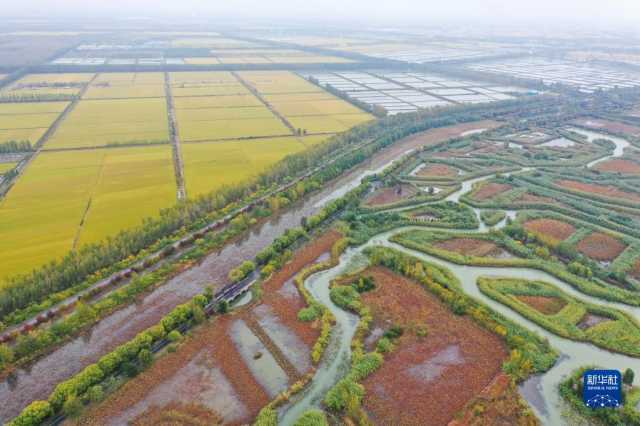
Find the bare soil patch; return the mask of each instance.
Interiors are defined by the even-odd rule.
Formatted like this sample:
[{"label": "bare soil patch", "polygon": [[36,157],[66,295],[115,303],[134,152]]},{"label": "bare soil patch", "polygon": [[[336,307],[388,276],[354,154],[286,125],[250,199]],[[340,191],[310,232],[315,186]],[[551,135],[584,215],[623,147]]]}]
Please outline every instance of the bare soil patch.
[{"label": "bare soil patch", "polygon": [[453,167],[446,164],[433,163],[429,163],[424,166],[415,176],[422,177],[455,177],[459,175],[459,169]]},{"label": "bare soil patch", "polygon": [[131,424],[134,426],[164,426],[187,425],[199,426],[200,425],[216,426],[224,424],[221,416],[201,405],[195,404],[182,404],[173,402],[162,408],[153,406],[148,410],[136,418]]},{"label": "bare soil patch", "polygon": [[[151,410],[167,414],[177,410],[184,416],[183,408],[201,405],[222,418],[224,424],[246,424],[251,422],[261,408],[272,399],[244,361],[230,333],[234,323],[256,313],[257,318],[277,319],[276,330],[268,323],[264,328],[267,333],[275,333],[273,341],[276,345],[292,334],[305,344],[304,353],[308,355],[309,350],[319,335],[319,330],[316,324],[303,323],[297,320],[298,310],[306,305],[295,285],[285,298],[280,291],[287,285],[291,285],[292,278],[307,265],[326,255],[336,241],[342,237],[337,231],[329,231],[297,251],[292,260],[263,284],[264,295],[260,304],[243,307],[237,312],[222,316],[197,328],[175,352],[166,354],[155,361],[151,367],[130,381],[99,405],[90,409],[80,418],[79,423],[97,425],[110,424],[123,424],[135,418],[141,419],[140,415]],[[191,410],[199,419],[202,413]],[[296,350],[296,348],[286,348],[283,352]],[[161,420],[167,416],[162,414]]]},{"label": "bare soil patch", "polygon": [[577,246],[578,251],[595,260],[602,261],[613,261],[618,255],[624,251],[627,246],[621,241],[607,234],[597,232],[596,231],[579,242]]},{"label": "bare soil patch", "polygon": [[564,300],[556,297],[536,296],[518,295],[520,296],[516,296],[517,299],[526,304],[537,310],[543,314],[548,315],[554,315],[561,311],[566,304]]},{"label": "bare soil patch", "polygon": [[596,164],[595,169],[602,172],[620,173],[624,174],[633,175],[640,175],[640,164],[636,162],[631,160],[621,159],[613,159]]},{"label": "bare soil patch", "polygon": [[510,184],[503,184],[492,182],[483,185],[472,193],[472,198],[479,201],[484,201],[509,190],[513,188]]},{"label": "bare soil patch", "polygon": [[493,242],[485,240],[472,238],[454,238],[439,242],[433,245],[437,248],[458,253],[465,255],[483,257],[498,257],[502,255],[503,249],[499,247]]},{"label": "bare soil patch", "polygon": [[599,324],[611,320],[606,317],[600,316],[590,313],[586,313],[577,325],[577,327],[583,330],[590,328]]},{"label": "bare soil patch", "polygon": [[[318,337],[320,331],[316,324],[303,323],[297,319],[298,311],[306,306],[293,281],[294,276],[308,265],[325,259],[332,247],[342,236],[338,231],[332,230],[314,240],[297,251],[293,259],[263,284],[264,294],[261,302],[270,306],[280,320],[310,347],[314,344]],[[288,297],[283,297],[281,291],[286,284]]]},{"label": "bare soil patch", "polygon": [[367,197],[365,204],[369,206],[380,206],[395,203],[412,197],[418,193],[416,188],[407,184],[399,184],[389,187],[380,188]]},{"label": "bare soil patch", "polygon": [[536,219],[530,220],[524,223],[524,227],[526,230],[535,234],[540,234],[546,237],[549,237],[559,242],[565,240],[575,233],[576,229],[572,224],[559,220],[547,218],[543,218],[541,219]]},{"label": "bare soil patch", "polygon": [[[116,392],[99,405],[88,410],[77,423],[94,425],[115,424],[124,424],[154,406],[161,410],[168,404],[174,403],[189,404],[194,403],[207,404],[208,408],[219,413],[227,424],[243,424],[251,420],[271,398],[256,380],[236,349],[228,333],[231,323],[239,316],[235,315],[228,315],[219,318],[196,329],[192,337],[186,340],[175,352],[166,354],[155,361],[152,366],[125,384]],[[218,396],[217,400],[209,400],[214,396]]]},{"label": "bare soil patch", "polygon": [[640,193],[633,193],[622,190],[614,186],[609,185],[589,184],[587,183],[569,180],[560,180],[555,183],[560,187],[588,193],[593,193],[615,199],[620,199],[630,201],[635,201],[640,202]]},{"label": "bare soil patch", "polygon": [[[498,337],[479,327],[469,318],[455,315],[418,284],[385,268],[376,267],[366,270],[364,275],[373,276],[377,285],[376,290],[363,294],[363,301],[371,308],[375,324],[372,328],[394,324],[404,326],[405,332],[399,340],[397,349],[388,356],[381,368],[362,382],[367,391],[363,404],[373,422],[379,424],[421,425],[425,424],[446,425],[466,403],[481,392],[501,370],[501,364],[508,354],[505,345]],[[418,337],[413,329],[417,326],[426,326],[429,332],[426,337]]]},{"label": "bare soil patch", "polygon": [[[453,138],[460,137],[471,131],[484,130],[490,130],[501,126],[501,123],[490,120],[478,121],[458,124],[450,126],[432,129],[410,136],[401,142],[402,154],[407,149],[415,149],[435,144]],[[398,145],[397,142],[394,146]]]}]

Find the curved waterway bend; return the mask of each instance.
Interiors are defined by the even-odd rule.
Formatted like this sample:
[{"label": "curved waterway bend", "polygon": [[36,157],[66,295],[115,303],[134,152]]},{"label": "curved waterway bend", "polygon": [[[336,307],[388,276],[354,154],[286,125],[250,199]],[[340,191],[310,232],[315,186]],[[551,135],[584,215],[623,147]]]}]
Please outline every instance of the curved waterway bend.
[{"label": "curved waterway bend", "polygon": [[354,257],[361,251],[354,249],[348,249],[340,258],[338,265],[328,270],[317,273],[309,277],[304,284],[314,298],[328,308],[335,315],[336,323],[332,330],[330,341],[323,358],[310,385],[295,402],[284,407],[278,423],[284,425],[292,425],[309,408],[314,406],[319,407],[325,395],[338,380],[346,375],[350,367],[351,353],[351,343],[359,322],[358,316],[344,310],[333,303],[330,297],[329,286],[331,281],[354,267]]},{"label": "curved waterway bend", "polygon": [[[385,212],[400,212],[415,209],[425,205],[435,204],[449,201],[459,203],[462,195],[470,192],[475,184],[484,181],[494,178],[497,174],[490,174],[462,181],[459,189],[450,194],[442,200],[430,201],[416,205],[412,205],[385,210]],[[473,211],[480,226],[475,230],[466,230],[466,232],[485,232],[491,229],[498,229],[504,226],[508,219],[515,219],[517,211],[513,210],[505,210],[506,217],[494,226],[488,226],[481,220],[481,209],[471,206],[469,206]],[[503,176],[509,176],[513,174],[523,173],[534,169],[530,167],[526,167],[513,172],[504,173]],[[438,228],[440,231],[444,228]],[[425,230],[425,227],[420,228]]]},{"label": "curved waterway bend", "polygon": [[568,128],[572,131],[587,137],[587,141],[591,142],[597,139],[606,139],[611,141],[615,144],[615,148],[612,154],[595,160],[587,164],[586,168],[591,168],[597,164],[613,158],[618,158],[624,155],[624,150],[631,145],[628,141],[622,138],[613,136],[603,133],[587,130],[580,128]]},{"label": "curved waterway bend", "polygon": [[391,236],[404,231],[418,229],[430,229],[423,227],[407,227],[384,233],[374,237],[361,247],[347,250],[336,267],[310,277],[305,284],[315,297],[327,306],[336,316],[336,338],[331,339],[326,360],[322,362],[310,387],[304,394],[303,398],[286,407],[280,422],[285,425],[293,424],[299,415],[310,408],[319,406],[326,391],[346,374],[347,361],[350,355],[350,344],[357,322],[351,314],[347,314],[328,299],[329,281],[351,267],[354,262],[363,259],[361,253],[366,247],[379,246],[390,247],[426,261],[448,268],[460,281],[465,292],[511,320],[547,339],[560,354],[560,358],[548,372],[531,378],[519,386],[522,393],[545,426],[568,424],[562,415],[564,404],[558,392],[558,384],[574,370],[585,365],[598,365],[620,369],[630,368],[640,371],[640,359],[604,350],[588,343],[578,342],[563,338],[551,333],[507,307],[482,294],[476,285],[479,277],[499,277],[546,281],[555,285],[564,292],[582,301],[615,308],[625,312],[636,318],[640,318],[640,308],[601,300],[579,292],[569,285],[543,271],[527,268],[470,266],[458,265],[430,255],[403,247],[389,241]]}]

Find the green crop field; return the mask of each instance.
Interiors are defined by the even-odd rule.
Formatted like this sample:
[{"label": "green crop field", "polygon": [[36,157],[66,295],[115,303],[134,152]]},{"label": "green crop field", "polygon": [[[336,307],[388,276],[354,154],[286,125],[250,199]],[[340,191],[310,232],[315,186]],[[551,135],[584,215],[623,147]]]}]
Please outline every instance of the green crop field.
[{"label": "green crop field", "polygon": [[[15,273],[26,272],[32,268],[63,255],[71,249],[76,238],[81,243],[94,242],[125,228],[138,224],[143,217],[157,214],[160,208],[170,206],[175,200],[175,185],[170,146],[155,146],[149,147],[121,148],[77,151],[73,152],[42,152],[33,162],[0,204],[0,257],[4,260],[0,279]],[[86,212],[85,224],[80,227]]]},{"label": "green crop field", "polygon": [[45,149],[66,148],[93,147],[115,144],[126,144],[134,142],[144,143],[149,142],[168,142],[168,128],[166,103],[164,98],[149,98],[142,99],[82,100],[68,116],[51,139],[45,144]]}]

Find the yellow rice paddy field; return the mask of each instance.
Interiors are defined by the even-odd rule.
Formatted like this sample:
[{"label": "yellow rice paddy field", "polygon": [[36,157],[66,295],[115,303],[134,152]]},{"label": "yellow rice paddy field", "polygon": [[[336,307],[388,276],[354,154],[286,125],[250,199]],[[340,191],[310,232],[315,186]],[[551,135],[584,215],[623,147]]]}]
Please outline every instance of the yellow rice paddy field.
[{"label": "yellow rice paddy field", "polygon": [[60,126],[55,134],[45,145],[45,149],[93,147],[112,145],[123,145],[135,143],[167,142],[169,138],[166,102],[164,98],[133,98],[125,99],[81,100]]},{"label": "yellow rice paddy field", "polygon": [[[0,282],[8,276],[25,272],[64,255],[74,247],[98,241],[137,224],[176,202],[176,185],[169,131],[163,73],[105,73],[95,76],[89,73],[82,75],[27,76],[24,81],[71,82],[87,83],[94,78],[83,97],[65,118],[0,204],[0,257],[3,261]],[[352,126],[373,119],[369,115],[292,73],[284,71],[239,72],[221,72],[170,72],[170,81],[181,144],[187,193],[192,198],[255,176],[286,156],[300,152]],[[67,106],[68,102],[37,102],[31,103],[0,103],[0,141],[10,139],[31,139],[35,142]],[[294,134],[280,117],[306,132],[305,137]],[[209,43],[210,39],[185,38],[185,43]],[[255,88],[259,96],[254,95],[245,85]],[[148,142],[167,142],[159,145]]]},{"label": "yellow rice paddy field", "polygon": [[36,102],[32,103],[0,103],[0,143],[13,140],[18,141],[29,141],[34,145],[53,123],[68,104],[67,102]]},{"label": "yellow rice paddy field", "polygon": [[164,98],[165,94],[163,73],[102,73],[93,81],[84,95],[82,99],[120,99],[143,98]]},{"label": "yellow rice paddy field", "polygon": [[288,155],[305,150],[305,144],[297,138],[293,137],[279,138],[254,140],[248,141],[229,141],[198,143],[186,143],[182,145],[182,150],[185,167],[185,177],[189,196],[198,196],[227,185],[238,183],[257,174]]},{"label": "yellow rice paddy field", "polygon": [[97,241],[120,230],[139,224],[142,218],[156,214],[161,208],[171,206],[175,200],[175,183],[170,146],[154,146],[149,147],[118,148],[74,151],[42,152],[29,166],[28,170],[0,203],[0,256],[3,260],[1,278],[28,270],[65,254],[72,248],[75,240],[82,244]]}]

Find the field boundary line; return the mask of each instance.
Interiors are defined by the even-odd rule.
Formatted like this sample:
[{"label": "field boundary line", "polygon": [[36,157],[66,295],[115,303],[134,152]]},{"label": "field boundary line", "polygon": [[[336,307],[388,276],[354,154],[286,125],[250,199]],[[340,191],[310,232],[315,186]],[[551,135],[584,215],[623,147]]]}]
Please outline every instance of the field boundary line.
[{"label": "field boundary line", "polygon": [[165,70],[164,75],[165,94],[167,109],[167,113],[169,128],[169,135],[172,146],[174,169],[177,188],[177,197],[178,201],[186,200],[187,196],[184,175],[184,163],[180,143],[181,145],[179,130],[177,123],[171,87],[170,75]]},{"label": "field boundary line", "polygon": [[285,117],[270,104],[259,92],[252,84],[242,78],[235,70],[230,73],[265,106],[291,131],[294,136],[297,135],[297,129],[290,123],[286,117]]},{"label": "field boundary line", "polygon": [[101,182],[105,166],[106,159],[106,155],[103,154],[101,163],[100,164],[100,168],[97,173],[95,182],[89,192],[89,195],[86,207],[81,218],[72,246],[72,251],[75,251],[77,248],[78,242],[85,225],[87,217],[91,208],[93,199],[95,195],[97,189]]},{"label": "field boundary line", "polygon": [[255,136],[248,137],[232,138],[208,139],[200,139],[196,140],[182,141],[183,144],[213,143],[217,142],[236,141],[262,141],[272,139],[291,138],[300,139],[304,139],[305,137],[318,136],[333,136],[341,132],[315,132],[313,133],[308,133],[305,135],[300,137],[296,135],[289,134],[281,135]]},{"label": "field boundary line", "polygon": [[301,377],[294,365],[289,360],[275,343],[269,336],[252,313],[249,313],[243,318],[247,326],[271,354],[279,365],[290,379],[291,383],[297,382]]},{"label": "field boundary line", "polygon": [[[462,105],[462,103],[457,101],[446,98],[444,96],[429,92],[423,88],[417,88],[409,85],[409,84],[390,79],[378,73],[367,72],[365,73],[369,75],[386,81],[387,82],[399,85],[407,90],[412,90],[420,92],[427,96],[431,96],[443,101],[457,105]],[[403,100],[392,95],[388,95],[399,101],[407,103],[415,107],[420,108],[416,104],[409,102]],[[419,77],[418,77],[421,81],[426,81]]]},{"label": "field boundary line", "polygon": [[45,133],[41,136],[34,146],[35,150],[31,155],[24,158],[16,167],[17,172],[15,176],[8,181],[3,181],[0,185],[0,204],[1,206],[7,194],[16,182],[24,173],[28,167],[35,159],[42,150],[46,143],[56,131],[69,114],[73,111],[82,98],[85,93],[93,82],[99,75],[97,72],[85,85],[79,92],[76,98],[71,101],[49,127]]}]

